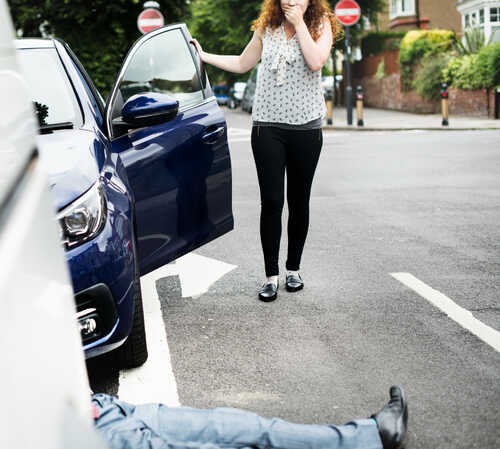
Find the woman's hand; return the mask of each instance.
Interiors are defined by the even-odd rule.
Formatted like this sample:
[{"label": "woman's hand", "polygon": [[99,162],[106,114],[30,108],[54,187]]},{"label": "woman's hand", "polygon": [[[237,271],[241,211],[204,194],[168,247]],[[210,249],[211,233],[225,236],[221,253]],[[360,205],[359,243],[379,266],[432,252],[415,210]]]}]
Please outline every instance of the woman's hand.
[{"label": "woman's hand", "polygon": [[197,40],[196,39],[192,39],[190,42],[194,45],[199,55],[201,60],[204,62],[206,62],[204,58],[205,54],[201,46]]},{"label": "woman's hand", "polygon": [[287,5],[283,7],[283,11],[286,19],[296,28],[302,23],[304,22],[303,17],[303,13],[299,5],[289,6]]}]

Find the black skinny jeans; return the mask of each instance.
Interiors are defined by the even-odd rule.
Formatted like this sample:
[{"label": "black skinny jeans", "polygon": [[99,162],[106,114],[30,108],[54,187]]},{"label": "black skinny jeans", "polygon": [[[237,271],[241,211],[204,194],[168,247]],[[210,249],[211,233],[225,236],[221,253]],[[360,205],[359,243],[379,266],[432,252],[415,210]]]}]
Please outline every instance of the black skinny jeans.
[{"label": "black skinny jeans", "polygon": [[261,197],[260,231],[265,263],[266,276],[274,276],[279,274],[279,267],[278,263],[281,234],[281,223],[284,200],[284,186],[285,170],[287,179],[287,199],[289,211],[288,228],[288,254],[286,264],[286,270],[299,270],[302,253],[309,227],[309,202],[312,183],[322,146],[323,138],[321,129],[305,130],[293,130],[283,129],[271,126],[253,126],[251,142],[256,165]]}]

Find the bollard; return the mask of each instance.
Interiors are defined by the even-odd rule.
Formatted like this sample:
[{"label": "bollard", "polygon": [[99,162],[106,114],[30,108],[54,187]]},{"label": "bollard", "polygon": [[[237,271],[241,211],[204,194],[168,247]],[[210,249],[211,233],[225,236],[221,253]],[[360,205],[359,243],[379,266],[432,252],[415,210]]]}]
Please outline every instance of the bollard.
[{"label": "bollard", "polygon": [[357,125],[361,127],[364,126],[363,114],[364,112],[364,98],[362,86],[358,85],[357,90],[357,114],[358,120]]},{"label": "bollard", "polygon": [[325,95],[327,110],[327,124],[332,126],[333,122],[333,89],[329,88],[328,88]]},{"label": "bollard", "polygon": [[447,83],[443,83],[442,86],[441,94],[442,104],[442,126],[449,126],[449,94],[447,89],[448,87]]}]

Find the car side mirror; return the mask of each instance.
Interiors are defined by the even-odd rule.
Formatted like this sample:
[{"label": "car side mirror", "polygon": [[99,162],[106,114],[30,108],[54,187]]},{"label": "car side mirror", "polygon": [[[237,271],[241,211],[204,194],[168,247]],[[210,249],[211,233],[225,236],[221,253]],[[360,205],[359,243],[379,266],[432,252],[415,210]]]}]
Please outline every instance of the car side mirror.
[{"label": "car side mirror", "polygon": [[153,125],[171,121],[178,114],[179,106],[179,102],[166,94],[154,92],[143,92],[145,93],[136,94],[130,97],[123,106],[121,112],[121,116],[113,120],[114,125],[126,126],[130,128],[135,128]]}]

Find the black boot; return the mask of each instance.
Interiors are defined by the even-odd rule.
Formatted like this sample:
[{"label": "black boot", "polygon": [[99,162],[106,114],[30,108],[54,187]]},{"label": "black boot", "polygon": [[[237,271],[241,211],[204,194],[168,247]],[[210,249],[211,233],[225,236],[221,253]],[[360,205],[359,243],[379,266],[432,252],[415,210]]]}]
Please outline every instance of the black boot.
[{"label": "black boot", "polygon": [[407,430],[408,408],[403,390],[399,387],[393,385],[390,389],[390,400],[386,406],[381,409],[378,413],[370,416],[376,420],[384,449],[397,449],[402,448]]}]

